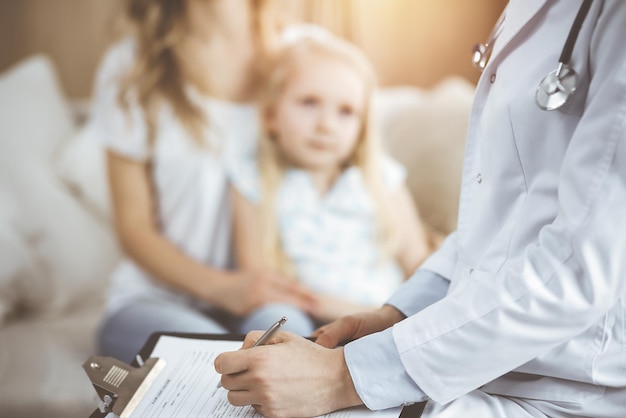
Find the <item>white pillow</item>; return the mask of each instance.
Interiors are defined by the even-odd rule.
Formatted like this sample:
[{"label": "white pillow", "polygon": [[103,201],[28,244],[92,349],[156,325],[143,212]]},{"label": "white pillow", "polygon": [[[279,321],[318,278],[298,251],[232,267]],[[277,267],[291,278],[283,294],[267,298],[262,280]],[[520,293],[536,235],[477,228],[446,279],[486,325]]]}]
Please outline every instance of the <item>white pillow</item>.
[{"label": "white pillow", "polygon": [[71,137],[74,131],[74,126],[70,110],[62,93],[51,62],[46,56],[37,55],[27,59],[0,75],[0,161],[4,164],[20,164],[26,160],[35,160],[41,163],[50,163],[61,144]]},{"label": "white pillow", "polygon": [[92,125],[86,123],[61,151],[56,166],[59,176],[63,181],[85,206],[88,210],[109,225],[111,218],[110,211],[110,204],[105,159],[105,150],[93,135]]},{"label": "white pillow", "polygon": [[[21,293],[21,304],[30,311],[43,312],[60,312],[79,304],[92,303],[103,300],[108,278],[119,257],[113,234],[109,228],[89,213],[65,187],[50,168],[33,164],[24,164],[22,173],[9,172],[17,201],[20,205],[20,218],[29,225],[26,237],[37,276],[27,278],[31,285],[27,294]],[[39,297],[43,289],[45,297]]]},{"label": "white pillow", "polygon": [[[101,298],[110,271],[119,256],[111,232],[85,210],[56,175],[53,165],[54,156],[74,133],[73,119],[57,82],[51,62],[44,57],[38,56],[27,60],[0,76],[0,176],[11,191],[11,199],[18,209],[11,209],[6,216],[13,216],[16,224],[28,226],[16,234],[10,230],[6,233],[7,247],[21,259],[27,250],[30,269],[20,269],[19,280],[6,281],[12,285],[5,287],[0,297],[7,308],[18,305],[31,310],[48,312],[63,310],[79,303],[88,303]],[[16,265],[7,270],[7,276],[15,277]],[[22,233],[22,241],[13,238]]]}]

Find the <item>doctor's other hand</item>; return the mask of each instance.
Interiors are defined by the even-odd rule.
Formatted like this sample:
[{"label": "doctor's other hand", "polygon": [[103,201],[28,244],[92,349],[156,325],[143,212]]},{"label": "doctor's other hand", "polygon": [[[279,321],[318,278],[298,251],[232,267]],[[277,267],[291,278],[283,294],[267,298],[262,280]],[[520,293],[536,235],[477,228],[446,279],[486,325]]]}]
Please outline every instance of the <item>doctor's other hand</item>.
[{"label": "doctor's other hand", "polygon": [[383,305],[382,307],[373,311],[359,313],[345,316],[321,327],[314,331],[311,337],[316,338],[316,343],[327,348],[332,348],[337,346],[376,332],[382,331],[390,327],[406,318],[402,313],[395,308],[389,305]]},{"label": "doctor's other hand", "polygon": [[230,278],[224,283],[218,299],[220,306],[228,311],[238,315],[245,315],[262,306],[269,303],[287,303],[306,311],[311,310],[318,302],[316,295],[311,291],[296,281],[278,272],[270,270],[260,270],[256,271],[241,271],[237,273],[235,278]]},{"label": "doctor's other hand", "polygon": [[223,375],[221,379],[222,386],[229,391],[228,400],[234,406],[252,405],[259,413],[271,418],[315,416],[362,403],[355,389],[344,358],[343,349],[328,349],[288,332],[279,332],[272,339],[271,344],[251,348],[254,342],[261,336],[261,332],[254,331],[248,334],[244,342],[242,351],[221,353],[215,360],[215,370]]}]

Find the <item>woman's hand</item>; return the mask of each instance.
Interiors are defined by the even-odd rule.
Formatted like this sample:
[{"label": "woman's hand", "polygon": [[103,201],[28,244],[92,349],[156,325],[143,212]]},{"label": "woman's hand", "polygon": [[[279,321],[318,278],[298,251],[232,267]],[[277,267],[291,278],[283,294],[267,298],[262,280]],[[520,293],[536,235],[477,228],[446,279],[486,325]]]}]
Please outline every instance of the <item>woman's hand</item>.
[{"label": "woman's hand", "polygon": [[244,315],[248,314],[257,308],[268,303],[288,303],[308,312],[318,303],[315,294],[296,281],[277,272],[269,270],[262,270],[257,272],[245,271],[235,272],[232,277],[225,278],[217,303],[224,309],[237,315]]},{"label": "woman's hand", "polygon": [[224,388],[229,390],[228,397],[229,402],[236,406],[252,405],[257,411],[267,417],[277,418],[288,417],[317,416],[339,409],[362,404],[354,386],[343,356],[343,349],[327,349],[288,332],[280,332],[272,340],[272,344],[251,348],[252,344],[260,337],[261,333],[254,331],[246,337],[242,350],[220,354],[215,361],[216,372],[223,374],[221,381]]},{"label": "woman's hand", "polygon": [[325,347],[331,348],[336,346],[388,328],[406,318],[400,311],[389,305],[385,305],[374,311],[368,312],[364,312],[343,317],[314,331],[312,337],[316,338],[316,343]]}]

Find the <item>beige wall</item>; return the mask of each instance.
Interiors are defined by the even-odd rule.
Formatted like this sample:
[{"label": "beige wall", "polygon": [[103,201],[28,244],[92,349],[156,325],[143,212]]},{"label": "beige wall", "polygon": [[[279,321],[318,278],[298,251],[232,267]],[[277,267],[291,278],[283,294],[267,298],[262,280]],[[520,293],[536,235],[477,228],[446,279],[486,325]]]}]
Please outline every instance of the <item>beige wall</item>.
[{"label": "beige wall", "polygon": [[33,53],[45,53],[51,56],[59,72],[66,95],[73,97],[81,97],[88,96],[91,88],[94,71],[109,38],[112,17],[117,0],[0,0],[0,70]]},{"label": "beige wall", "polygon": [[304,0],[281,0],[288,8],[312,21],[323,23],[339,34],[351,39],[361,46],[373,60],[383,85],[409,84],[424,87],[430,86],[448,75],[458,75],[472,82],[478,80],[479,72],[470,64],[471,48],[475,42],[484,42],[508,0]]},{"label": "beige wall", "polygon": [[[325,25],[360,44],[372,59],[378,71],[382,85],[396,85],[407,84],[425,87],[432,85],[447,75],[456,74],[474,82],[479,74],[469,63],[471,46],[475,41],[484,41],[507,0],[277,0],[284,11]],[[113,32],[112,25],[119,6],[119,0],[0,0],[0,71],[28,55],[39,52],[49,54],[56,64],[65,91],[69,97],[87,97],[90,93],[95,68]]]}]

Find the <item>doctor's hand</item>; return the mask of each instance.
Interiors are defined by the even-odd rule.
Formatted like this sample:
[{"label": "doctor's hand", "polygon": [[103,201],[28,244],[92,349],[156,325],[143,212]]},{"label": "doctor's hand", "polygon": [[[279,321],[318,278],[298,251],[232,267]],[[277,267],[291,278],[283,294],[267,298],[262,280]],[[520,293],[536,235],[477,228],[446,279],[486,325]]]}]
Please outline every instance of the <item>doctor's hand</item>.
[{"label": "doctor's hand", "polygon": [[406,318],[402,313],[395,308],[389,305],[385,305],[375,311],[367,312],[363,312],[342,317],[334,321],[315,330],[311,336],[316,338],[316,343],[325,347],[331,348],[343,344],[370,334],[384,330]]},{"label": "doctor's hand", "polygon": [[242,349],[238,351],[222,353],[215,359],[215,370],[223,375],[221,381],[223,387],[229,391],[228,400],[234,406],[252,405],[259,413],[271,418],[290,417],[317,416],[339,409],[362,404],[361,400],[357,394],[344,359],[343,349],[328,349],[288,332],[280,332],[272,338],[271,344],[250,348],[262,333],[255,331],[247,335]]}]

